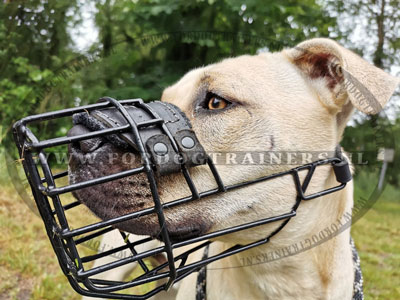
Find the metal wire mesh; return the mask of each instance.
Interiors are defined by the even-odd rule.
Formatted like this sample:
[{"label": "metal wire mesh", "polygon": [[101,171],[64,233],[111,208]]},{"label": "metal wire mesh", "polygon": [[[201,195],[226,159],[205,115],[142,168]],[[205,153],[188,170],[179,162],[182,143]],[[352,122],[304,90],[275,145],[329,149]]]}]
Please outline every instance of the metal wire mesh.
[{"label": "metal wire mesh", "polygon": [[[231,185],[224,184],[211,158],[207,156],[206,163],[215,181],[217,187],[203,192],[198,192],[185,164],[181,163],[181,171],[192,195],[166,203],[161,203],[154,174],[154,166],[138,133],[144,128],[151,126],[158,126],[170,140],[177,154],[179,150],[173,136],[159,115],[140,99],[118,101],[107,97],[97,104],[82,106],[23,118],[14,125],[14,136],[33,195],[42,218],[49,238],[64,273],[75,290],[82,294],[95,297],[104,297],[118,299],[146,299],[163,290],[167,290],[175,283],[204,266],[214,261],[266,243],[286,225],[292,217],[296,216],[297,209],[302,201],[316,198],[339,190],[345,187],[347,180],[341,180],[337,186],[309,195],[304,195],[317,166],[331,164],[334,168],[344,162],[343,157],[333,157],[297,167],[286,171]],[[192,201],[276,178],[282,176],[292,176],[298,194],[289,212],[273,217],[269,217],[176,242],[172,241],[165,223],[164,210]],[[82,140],[114,134],[121,134],[126,132],[133,133],[143,164],[139,167],[81,182],[57,186],[56,180],[68,177],[68,170],[54,174],[46,155],[46,149],[77,142]],[[151,190],[154,206],[103,221],[93,223],[77,228],[71,227],[66,213],[83,205],[78,201],[65,204],[59,196],[70,192],[137,174],[145,174]],[[40,141],[32,132],[29,127],[33,124],[61,118],[71,118],[73,114],[85,112],[90,113],[91,111],[114,107],[126,120],[126,125],[94,131],[71,137],[65,136]],[[156,215],[161,229],[160,236],[162,246],[138,252],[137,248],[151,242],[151,237],[141,238],[132,242],[124,232],[120,231],[123,245],[93,255],[83,256],[78,249],[80,244],[97,239],[115,229],[116,224],[151,214]],[[225,251],[195,262],[188,263],[189,256],[209,245],[213,238],[277,221],[282,221],[276,230],[264,238],[245,245],[236,245]],[[133,279],[125,281],[99,280],[95,278],[98,274],[137,262],[142,270],[143,274]],[[125,109],[132,106],[144,110],[152,116],[152,120],[139,123],[135,122]],[[130,255],[93,268],[88,267],[88,263],[120,252],[129,249]],[[157,282],[156,286],[144,295],[119,292],[129,288],[146,284],[151,282]],[[167,261],[155,267],[147,266],[144,260],[159,254],[166,255]],[[175,256],[173,250],[190,245],[194,247]],[[305,178],[301,183],[299,171],[307,171]]]}]

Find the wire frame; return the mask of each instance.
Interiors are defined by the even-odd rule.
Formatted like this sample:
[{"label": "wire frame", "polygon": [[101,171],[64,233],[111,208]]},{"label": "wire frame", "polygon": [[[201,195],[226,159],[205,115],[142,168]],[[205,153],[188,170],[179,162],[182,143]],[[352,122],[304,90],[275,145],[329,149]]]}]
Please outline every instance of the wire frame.
[{"label": "wire frame", "polygon": [[[335,157],[317,161],[282,172],[231,185],[224,184],[211,158],[207,156],[207,165],[215,181],[217,187],[203,192],[198,192],[185,164],[181,163],[181,171],[191,192],[189,196],[166,203],[160,202],[153,166],[139,133],[141,129],[157,125],[169,139],[176,153],[180,153],[173,136],[163,121],[154,110],[140,99],[134,99],[118,101],[105,96],[99,103],[31,116],[22,119],[14,125],[14,136],[28,181],[51,243],[60,265],[71,285],[78,293],[89,296],[118,299],[146,299],[161,291],[166,291],[176,282],[212,262],[266,243],[283,228],[295,214],[302,200],[310,200],[343,189],[347,182],[340,182],[337,186],[309,195],[304,195],[317,166],[332,164],[333,168],[343,162],[343,157]],[[182,204],[276,178],[281,176],[292,176],[297,193],[291,210],[286,213],[227,228],[177,242],[171,241],[165,221],[164,210]],[[47,158],[45,151],[50,148],[65,145],[92,138],[121,133],[132,133],[143,163],[140,167],[85,181],[57,187],[56,180],[68,177],[68,171],[54,174]],[[66,212],[82,205],[78,200],[64,205],[60,196],[77,190],[123,178],[142,173],[146,174],[155,206],[77,228],[71,228]],[[67,117],[71,118],[73,114],[93,111],[113,107],[126,119],[126,125],[94,131],[71,137],[60,137],[40,141],[28,126],[32,124]],[[114,225],[143,216],[152,214],[156,215],[161,229],[160,235],[163,242],[161,246],[138,252],[137,248],[151,242],[151,237],[142,238],[132,242],[124,232],[118,231],[124,241],[121,246],[92,255],[84,256],[78,249],[80,244],[97,239],[114,230]],[[278,221],[282,221],[276,230],[264,238],[245,245],[236,245],[220,253],[189,263],[189,256],[197,251],[201,251],[211,243],[209,239]],[[96,279],[96,275],[133,263],[138,264],[144,273],[131,280],[119,281]],[[153,119],[138,124],[131,118],[126,109],[127,106],[133,106],[147,112]],[[122,252],[129,251],[129,256],[92,268],[87,267],[87,263]],[[152,282],[157,282],[157,286],[144,294],[120,293],[128,288],[140,286]],[[159,254],[166,254],[167,261],[155,267],[149,267],[144,260]],[[178,255],[174,255],[173,250],[190,245],[194,246]],[[298,172],[308,171],[302,183]]]}]

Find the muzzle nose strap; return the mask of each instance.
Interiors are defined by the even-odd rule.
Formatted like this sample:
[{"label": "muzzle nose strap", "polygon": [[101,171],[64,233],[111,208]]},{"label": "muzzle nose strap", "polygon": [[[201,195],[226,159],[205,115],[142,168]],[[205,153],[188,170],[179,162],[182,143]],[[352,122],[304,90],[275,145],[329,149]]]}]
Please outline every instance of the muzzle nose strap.
[{"label": "muzzle nose strap", "polygon": [[[156,174],[163,175],[181,171],[181,164],[185,164],[188,167],[192,167],[206,163],[206,154],[202,146],[198,140],[186,115],[176,106],[172,104],[158,101],[154,101],[146,104],[144,102],[140,107],[130,106],[125,106],[126,111],[135,122],[138,128],[141,139],[147,150],[156,169]],[[121,126],[128,124],[123,115],[117,109],[112,108],[93,111],[90,116],[94,118],[109,128]],[[135,149],[138,149],[134,138],[131,133],[121,133],[120,138]]]}]

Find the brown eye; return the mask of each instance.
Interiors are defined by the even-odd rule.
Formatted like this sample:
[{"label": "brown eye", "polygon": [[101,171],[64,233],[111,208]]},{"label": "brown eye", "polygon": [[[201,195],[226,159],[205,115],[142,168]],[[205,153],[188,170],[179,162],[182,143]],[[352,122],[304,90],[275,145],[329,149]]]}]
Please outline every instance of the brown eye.
[{"label": "brown eye", "polygon": [[230,103],[227,101],[223,99],[216,96],[213,96],[209,99],[208,104],[208,109],[213,110],[223,109],[227,107]]}]

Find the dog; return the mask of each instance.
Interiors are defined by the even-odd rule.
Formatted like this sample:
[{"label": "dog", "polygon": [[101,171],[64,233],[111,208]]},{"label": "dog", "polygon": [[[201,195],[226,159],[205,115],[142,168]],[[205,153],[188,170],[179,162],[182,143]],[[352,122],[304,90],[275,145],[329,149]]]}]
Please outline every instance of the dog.
[{"label": "dog", "polygon": [[[164,90],[161,100],[178,106],[190,120],[194,131],[206,151],[215,153],[271,151],[282,152],[332,152],[340,142],[347,123],[355,109],[368,114],[377,114],[384,106],[398,85],[400,80],[373,66],[354,53],[330,39],[318,38],[305,41],[295,47],[274,53],[262,53],[252,56],[244,55],[192,70],[182,77],[178,82]],[[341,191],[301,203],[295,217],[268,243],[212,263],[206,276],[208,299],[353,299],[354,270],[349,227],[320,245],[280,260],[238,268],[245,259],[288,248],[296,242],[307,239],[335,223],[351,212],[353,205],[353,186],[351,182]],[[165,212],[166,224],[172,237],[184,239],[287,212],[291,210],[296,194],[292,178],[286,176],[233,191],[212,196],[169,209]],[[121,179],[75,192],[75,196],[84,203],[100,218],[105,219],[153,206],[151,195],[143,177],[138,176],[135,180]],[[70,165],[71,178],[77,182],[122,170],[121,149],[106,143],[96,150],[98,155],[94,165]],[[217,169],[225,184],[232,184],[287,170],[295,166],[286,164],[217,164]],[[236,244],[244,244],[265,238],[280,225],[272,223],[216,238],[209,248],[209,255],[219,253]],[[181,174],[169,174],[157,183],[162,202],[166,203],[190,194]],[[156,295],[154,299],[196,299],[196,286],[197,274],[193,273],[183,280],[168,293],[163,292]],[[146,216],[133,221],[124,222],[120,228],[135,235],[153,236],[159,229],[156,217]],[[322,190],[335,185],[336,179],[331,167],[318,169],[308,188],[310,193]],[[205,166],[198,166],[189,170],[200,192],[216,187],[212,176]],[[120,272],[110,271],[102,273],[101,278],[120,281],[133,268],[132,264],[123,267]],[[101,244],[117,246],[122,243],[114,233],[107,233]],[[104,154],[113,152],[116,158],[112,164],[106,162]],[[193,260],[202,259],[199,253]]]}]

